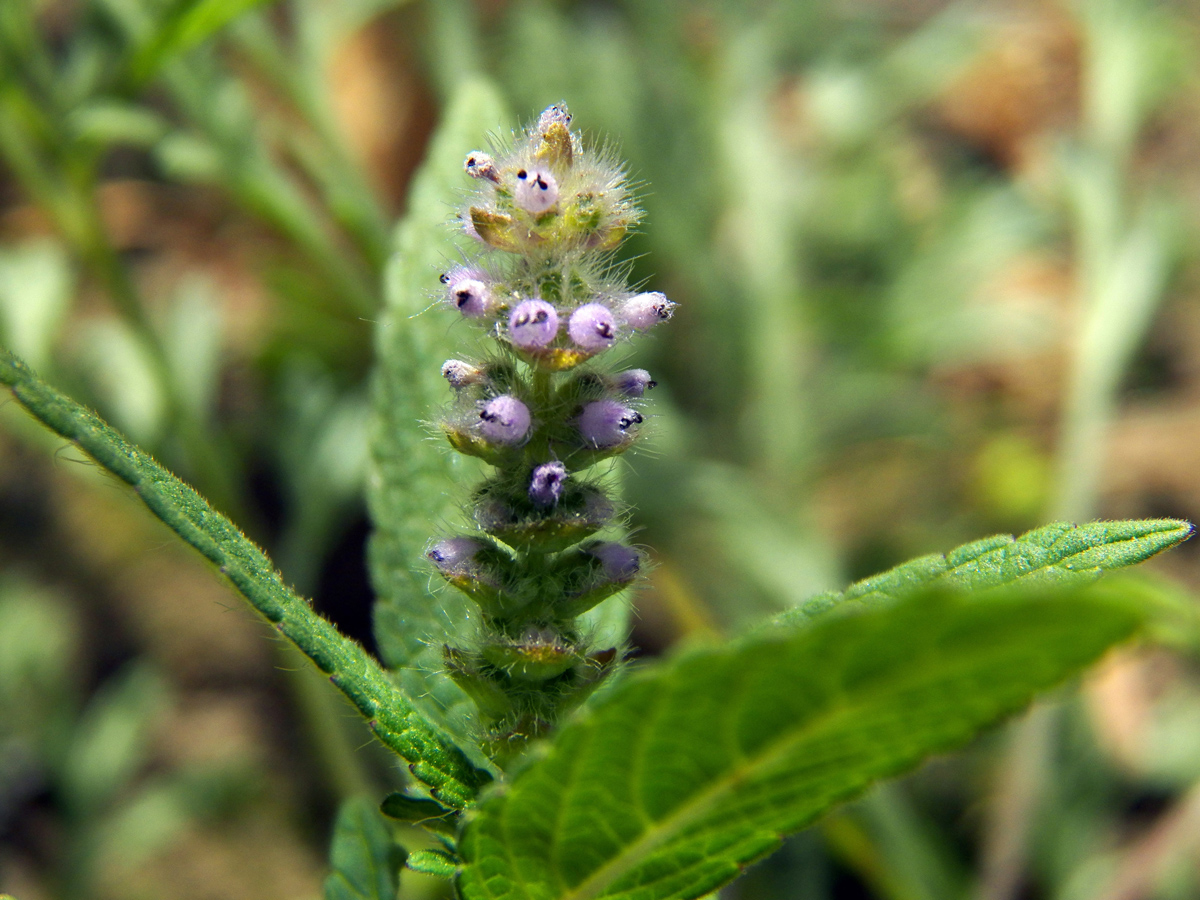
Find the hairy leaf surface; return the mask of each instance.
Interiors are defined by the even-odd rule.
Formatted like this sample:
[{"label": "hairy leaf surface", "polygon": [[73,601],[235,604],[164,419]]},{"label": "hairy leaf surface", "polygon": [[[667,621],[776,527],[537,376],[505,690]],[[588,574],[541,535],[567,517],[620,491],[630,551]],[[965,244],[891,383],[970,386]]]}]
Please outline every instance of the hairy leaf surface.
[{"label": "hairy leaf surface", "polygon": [[1025,705],[1035,692],[1061,681],[1134,632],[1143,618],[1131,605],[1094,587],[1087,592],[969,597],[928,593],[853,615],[826,617],[801,630],[761,632],[730,647],[699,650],[632,676],[587,715],[568,723],[543,755],[482,801],[459,846],[466,864],[458,885],[465,900],[548,900],[697,898],[735,877],[745,865],[774,849],[783,834],[800,829],[874,780],[901,772],[929,755],[959,745],[985,726]]},{"label": "hairy leaf surface", "polygon": [[965,544],[947,553],[924,556],[850,586],[846,591],[822,594],[777,617],[778,624],[800,624],[831,609],[852,606],[867,607],[889,602],[917,591],[940,587],[982,590],[1014,585],[1037,587],[1086,585],[1098,579],[1105,571],[1136,564],[1189,538],[1195,529],[1189,522],[1173,519],[1094,522],[1079,526],[1068,523],[1050,523],[1019,536],[997,535]]},{"label": "hairy leaf surface", "polygon": [[443,361],[462,354],[463,324],[431,307],[439,273],[457,262],[450,254],[447,198],[463,187],[463,158],[506,117],[498,93],[486,82],[467,80],[458,88],[410,190],[408,211],[396,232],[396,253],[387,272],[386,309],[377,331],[378,372],[375,383],[372,467],[368,497],[375,528],[370,545],[370,569],[376,591],[375,630],[381,653],[411,697],[427,698],[426,710],[454,727],[456,708],[463,713],[471,708],[462,691],[442,673],[441,647],[450,636],[460,636],[468,629],[469,601],[458,592],[439,585],[422,555],[435,527],[449,527],[460,520],[464,486],[470,480],[472,463],[450,451],[443,438],[424,425],[452,396],[440,372]]},{"label": "hairy leaf surface", "polygon": [[192,489],[102,421],[98,416],[51,388],[11,354],[0,352],[0,383],[10,386],[16,399],[46,426],[77,444],[104,468],[130,485],[147,507],[176,533],[216,565],[242,595],[318,666],[367,719],[380,740],[408,761],[410,769],[445,805],[464,807],[491,776],[473,766],[455,744],[408,701],[374,659],[360,645],[346,637],[285,585],[266,555]]}]

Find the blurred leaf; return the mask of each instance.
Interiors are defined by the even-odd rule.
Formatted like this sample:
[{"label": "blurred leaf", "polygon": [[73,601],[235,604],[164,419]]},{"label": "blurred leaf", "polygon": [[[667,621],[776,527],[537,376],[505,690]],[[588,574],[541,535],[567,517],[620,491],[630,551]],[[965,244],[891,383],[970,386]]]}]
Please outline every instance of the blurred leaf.
[{"label": "blurred leaf", "polygon": [[165,346],[168,361],[173,371],[175,388],[192,415],[202,422],[207,418],[214,400],[220,368],[222,314],[211,283],[199,277],[194,276],[183,279],[168,313]]},{"label": "blurred leaf", "polygon": [[41,239],[15,246],[0,248],[0,335],[6,345],[36,366],[43,365],[49,360],[55,339],[68,311],[74,290],[74,278],[69,258],[60,244],[52,240]]},{"label": "blurred leaf", "polygon": [[331,849],[332,872],[324,883],[324,900],[394,900],[397,889],[397,873],[404,860],[403,851],[396,845],[389,826],[372,801],[365,798],[353,798],[343,804],[337,818]]},{"label": "blurred leaf", "polygon": [[158,27],[153,37],[139,49],[130,66],[132,77],[139,84],[144,83],[155,75],[160,67],[169,60],[199,45],[239,16],[256,7],[264,5],[271,0],[181,0]]},{"label": "blurred leaf", "polygon": [[155,515],[217,566],[246,599],[285,636],[301,649],[369,721],[377,738],[408,762],[410,771],[442,802],[455,807],[465,806],[491,776],[473,766],[447,737],[423,716],[395,686],[373,658],[314,611],[309,604],[286,587],[265,554],[241,534],[231,522],[218,514],[194,491],[128,442],[93,414],[49,387],[13,356],[0,355],[0,383],[9,385],[18,401],[45,425],[76,443],[100,465],[130,485]]},{"label": "blurred leaf", "polygon": [[71,111],[66,124],[77,138],[104,146],[118,145],[150,147],[163,138],[169,127],[166,121],[154,111],[143,106],[103,99],[95,99]]},{"label": "blurred leaf", "polygon": [[156,443],[165,424],[166,402],[163,385],[159,381],[153,356],[145,341],[123,320],[106,316],[87,321],[81,329],[79,356],[80,363],[90,376],[90,381],[115,423],[130,434],[135,441],[151,444]]},{"label": "blurred leaf", "polygon": [[923,594],[895,605],[817,621],[810,629],[787,633],[769,632],[724,648],[699,650],[631,676],[588,715],[576,719],[504,789],[483,798],[459,845],[466,865],[457,885],[466,900],[530,897],[581,900],[598,897],[695,898],[737,877],[745,865],[776,848],[782,834],[797,830],[876,779],[899,773],[933,753],[948,750],[1075,672],[1139,628],[1142,616],[1122,598],[1093,589],[1089,592],[1013,593],[980,597]]},{"label": "blurred leaf", "polygon": [[472,707],[459,688],[442,673],[441,650],[448,637],[464,633],[471,603],[457,591],[443,590],[434,597],[422,552],[434,530],[459,521],[460,488],[475,464],[452,452],[423,425],[451,398],[440,370],[444,360],[463,352],[452,325],[434,312],[427,312],[438,287],[438,272],[454,261],[449,235],[447,198],[465,186],[461,160],[506,119],[502,100],[489,82],[466,80],[460,83],[409,192],[409,207],[396,232],[396,253],[386,275],[387,308],[377,330],[378,371],[375,382],[372,469],[368,498],[375,529],[370,546],[370,567],[378,598],[375,610],[375,632],[382,656],[411,697],[425,698],[427,708],[454,724],[456,714],[443,712],[458,704],[459,731]]},{"label": "blurred leaf", "polygon": [[782,624],[800,624],[843,604],[864,607],[890,602],[915,592],[935,587],[950,587],[978,591],[1012,585],[1037,587],[1085,585],[1097,579],[1105,571],[1137,564],[1191,537],[1195,529],[1190,523],[1173,519],[1095,522],[1080,526],[1054,522],[1018,536],[998,535],[965,544],[945,554],[934,554],[914,559],[886,572],[858,582],[840,593],[834,592],[818,596],[776,618]]},{"label": "blurred leaf", "polygon": [[64,801],[73,814],[83,818],[97,815],[127,785],[147,756],[147,744],[157,719],[167,707],[167,687],[160,675],[143,665],[135,663],[104,684],[84,710],[65,759],[61,779]]}]

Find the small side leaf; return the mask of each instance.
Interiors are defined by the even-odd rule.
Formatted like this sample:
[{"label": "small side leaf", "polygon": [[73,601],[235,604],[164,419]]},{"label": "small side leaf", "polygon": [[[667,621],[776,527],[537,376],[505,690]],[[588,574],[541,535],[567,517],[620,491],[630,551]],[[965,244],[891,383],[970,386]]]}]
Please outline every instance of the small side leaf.
[{"label": "small side leaf", "polygon": [[75,443],[105,469],[132,486],[144,504],[182,538],[215,564],[250,604],[312,660],[367,719],[382,742],[405,759],[414,775],[442,802],[458,809],[468,804],[491,775],[473,766],[457,746],[414,707],[378,664],[360,645],[346,637],[286,586],[266,555],[193,490],[124,438],[93,413],[51,388],[11,354],[0,351],[0,384],[8,385],[19,403],[50,429]]},{"label": "small side leaf", "polygon": [[454,858],[446,852],[435,850],[418,850],[409,855],[406,863],[408,868],[414,871],[448,879],[453,878],[458,870],[458,865]]},{"label": "small side leaf", "polygon": [[1085,592],[1010,592],[979,597],[927,593],[851,615],[822,618],[803,630],[768,630],[729,647],[700,650],[631,676],[589,713],[566,724],[541,758],[534,759],[505,787],[483,797],[458,846],[465,864],[457,885],[464,900],[583,900],[602,897],[629,900],[685,900],[702,896],[731,880],[749,863],[774,849],[784,834],[798,830],[877,779],[900,773],[934,753],[949,750],[1078,670],[1140,627],[1143,615],[1122,598],[1092,587]]},{"label": "small side leaf", "polygon": [[1090,584],[1106,571],[1137,564],[1191,537],[1195,526],[1178,519],[1156,519],[1096,522],[1076,526],[1065,522],[1046,525],[1019,536],[998,535],[971,542],[946,553],[921,557],[850,586],[845,591],[824,593],[777,617],[776,624],[791,625],[803,623],[832,608],[850,605],[872,606],[935,587],[957,587],[979,591],[1011,585],[1072,587]]},{"label": "small side leaf", "polygon": [[398,870],[404,863],[404,852],[395,842],[389,826],[371,802],[364,798],[353,798],[344,803],[338,814],[330,854],[332,871],[325,881],[324,900],[394,900],[396,895]]}]

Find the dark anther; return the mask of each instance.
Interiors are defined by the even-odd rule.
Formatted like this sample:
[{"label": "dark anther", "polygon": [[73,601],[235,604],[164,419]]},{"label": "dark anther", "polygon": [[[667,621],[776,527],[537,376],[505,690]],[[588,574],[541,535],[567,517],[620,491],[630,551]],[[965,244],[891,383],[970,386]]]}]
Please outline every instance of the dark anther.
[{"label": "dark anther", "polygon": [[524,169],[520,169],[517,174],[517,178],[521,180],[526,180],[528,176],[528,172]]}]

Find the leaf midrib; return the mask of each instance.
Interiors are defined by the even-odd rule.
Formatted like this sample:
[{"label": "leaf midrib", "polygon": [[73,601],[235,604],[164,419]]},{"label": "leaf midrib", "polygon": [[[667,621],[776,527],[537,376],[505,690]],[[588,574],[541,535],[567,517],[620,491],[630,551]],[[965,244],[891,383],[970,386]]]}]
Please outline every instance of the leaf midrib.
[{"label": "leaf midrib", "polygon": [[[660,822],[657,827],[648,831],[573,889],[557,896],[556,900],[592,900],[618,879],[643,861],[652,852],[689,825],[697,821],[727,794],[731,792],[753,771],[764,768],[777,761],[803,739],[835,723],[839,719],[858,712],[868,703],[865,699],[820,715],[789,736],[767,744],[768,749],[749,762],[736,766]],[[960,674],[965,669],[978,667],[969,664],[1002,658],[1006,653],[977,653],[962,655],[953,673]],[[899,689],[910,689],[925,679],[896,680],[889,683]],[[877,697],[877,693],[872,691],[868,697]],[[932,655],[932,647],[925,657]]]}]

